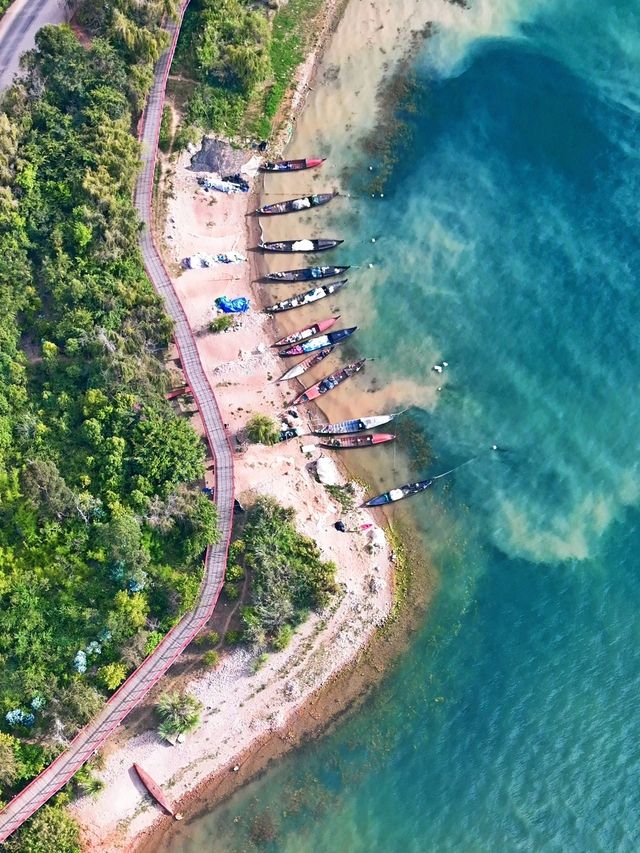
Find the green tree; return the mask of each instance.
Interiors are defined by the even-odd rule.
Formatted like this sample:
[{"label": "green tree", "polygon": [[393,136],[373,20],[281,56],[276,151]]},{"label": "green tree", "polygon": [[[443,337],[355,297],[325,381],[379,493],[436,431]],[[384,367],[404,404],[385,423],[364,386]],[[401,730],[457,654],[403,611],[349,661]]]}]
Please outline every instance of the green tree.
[{"label": "green tree", "polygon": [[251,443],[261,443],[267,445],[272,445],[278,442],[280,437],[280,431],[272,418],[263,414],[257,413],[251,417],[246,426],[246,431],[247,437]]},{"label": "green tree", "polygon": [[114,662],[104,665],[98,669],[97,676],[99,681],[107,690],[112,691],[116,689],[125,679],[127,674],[127,669],[124,663],[120,662]]},{"label": "green tree", "polygon": [[159,698],[156,709],[161,721],[158,729],[160,736],[166,739],[172,736],[186,733],[196,728],[200,722],[200,713],[203,705],[194,697],[184,691],[175,690],[163,693]]},{"label": "green tree", "polygon": [[57,802],[40,808],[19,831],[5,843],[7,853],[53,853],[81,853],[79,829],[76,823]]}]

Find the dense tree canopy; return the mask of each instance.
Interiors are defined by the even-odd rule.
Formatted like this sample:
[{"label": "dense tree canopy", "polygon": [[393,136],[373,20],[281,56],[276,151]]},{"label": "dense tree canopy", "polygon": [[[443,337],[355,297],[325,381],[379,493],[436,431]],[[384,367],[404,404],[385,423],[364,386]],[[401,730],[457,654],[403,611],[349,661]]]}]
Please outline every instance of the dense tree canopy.
[{"label": "dense tree canopy", "polygon": [[[60,744],[99,710],[107,691],[115,688],[195,599],[202,572],[202,553],[215,536],[215,508],[198,487],[203,473],[204,446],[187,422],[178,417],[164,397],[169,381],[162,359],[172,328],[143,269],[137,243],[140,226],[131,200],[140,156],[132,130],[136,112],[149,84],[152,64],[167,40],[160,26],[164,14],[174,11],[174,2],[119,0],[106,4],[86,3],[80,13],[93,38],[83,47],[69,27],[45,27],[37,34],[36,47],[25,59],[26,78],[6,94],[0,116],[0,440],[0,761],[0,800],[15,790],[43,766]],[[50,812],[41,833],[53,832]]]}]

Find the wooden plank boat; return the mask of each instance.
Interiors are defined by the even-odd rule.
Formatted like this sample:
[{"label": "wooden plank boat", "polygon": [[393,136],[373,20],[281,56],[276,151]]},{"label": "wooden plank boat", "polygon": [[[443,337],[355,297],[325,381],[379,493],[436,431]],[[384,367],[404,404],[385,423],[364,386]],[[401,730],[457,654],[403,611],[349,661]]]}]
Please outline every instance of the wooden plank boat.
[{"label": "wooden plank boat", "polygon": [[266,252],[283,253],[293,253],[297,252],[310,253],[324,251],[335,248],[345,241],[341,239],[321,238],[315,239],[305,239],[289,240],[270,242],[259,242],[259,248]]},{"label": "wooden plank boat", "polygon": [[285,346],[294,344],[313,336],[326,331],[340,319],[340,314],[336,316],[311,324],[275,342],[272,346],[275,347]]},{"label": "wooden plank boat", "polygon": [[332,424],[325,424],[314,427],[312,431],[315,435],[325,435],[350,434],[376,428],[392,421],[398,415],[394,414],[371,416],[358,419],[352,419]]},{"label": "wooden plank boat", "polygon": [[276,313],[290,310],[310,304],[337,292],[347,285],[348,279],[344,279],[327,285],[320,286],[308,291],[300,293],[288,299],[282,301],[266,308],[266,313]]},{"label": "wooden plank boat", "polygon": [[273,161],[268,161],[260,165],[259,170],[263,172],[286,172],[297,171],[319,167],[325,162],[326,158],[304,158],[300,159]]},{"label": "wooden plank boat", "polygon": [[424,491],[434,484],[434,478],[413,483],[407,484],[397,488],[392,489],[369,500],[362,505],[366,507],[371,507],[380,506],[395,502],[420,493]]},{"label": "wooden plank boat", "polygon": [[366,362],[365,358],[345,366],[304,391],[293,401],[293,405],[309,402],[334,389],[349,378],[361,370]]},{"label": "wooden plank boat", "polygon": [[278,215],[299,212],[318,206],[326,204],[332,200],[338,193],[328,193],[316,194],[271,204],[263,206],[255,211],[255,215]]},{"label": "wooden plank boat", "polygon": [[166,812],[177,820],[181,820],[183,815],[176,813],[166,797],[162,789],[148,773],[138,764],[134,762],[133,766],[141,781],[151,796]]},{"label": "wooden plank boat", "polygon": [[340,344],[349,337],[356,331],[357,327],[351,327],[349,328],[340,330],[316,337],[311,338],[279,352],[279,355],[283,357],[291,357],[313,352],[328,346]]},{"label": "wooden plank boat", "polygon": [[283,282],[293,282],[315,280],[341,275],[349,269],[349,266],[316,266],[299,269],[268,273],[263,276],[264,281]]},{"label": "wooden plank boat", "polygon": [[377,433],[377,434],[358,435],[330,438],[326,438],[319,442],[319,446],[328,449],[352,449],[373,446],[395,440],[396,436],[392,434]]},{"label": "wooden plank boat", "polygon": [[300,376],[323,360],[334,351],[335,347],[331,346],[323,349],[291,368],[276,381],[283,382]]}]

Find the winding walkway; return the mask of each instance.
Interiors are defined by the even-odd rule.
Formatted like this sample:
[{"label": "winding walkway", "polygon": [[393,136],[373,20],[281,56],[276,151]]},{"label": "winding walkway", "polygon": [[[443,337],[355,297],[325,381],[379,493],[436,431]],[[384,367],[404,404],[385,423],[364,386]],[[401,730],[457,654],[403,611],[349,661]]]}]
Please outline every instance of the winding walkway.
[{"label": "winding walkway", "polygon": [[189,0],[184,0],[178,21],[169,25],[171,44],[156,66],[154,81],[141,126],[142,166],[135,192],[135,203],[145,227],[140,240],[141,250],[148,275],[164,301],[167,312],[174,321],[174,335],[185,376],[198,406],[215,464],[215,497],[218,511],[219,543],[208,549],[205,561],[205,574],[197,606],[178,623],[155,650],[112,696],[96,719],[80,731],[65,751],[59,756],[0,812],[0,843],[4,840],[41,806],[63,787],[158,681],[210,617],[218,599],[223,583],[233,516],[234,489],[233,476],[233,457],[216,400],[201,363],[191,329],[154,242],[151,231],[152,194],[157,145],[167,78],[184,12]]}]

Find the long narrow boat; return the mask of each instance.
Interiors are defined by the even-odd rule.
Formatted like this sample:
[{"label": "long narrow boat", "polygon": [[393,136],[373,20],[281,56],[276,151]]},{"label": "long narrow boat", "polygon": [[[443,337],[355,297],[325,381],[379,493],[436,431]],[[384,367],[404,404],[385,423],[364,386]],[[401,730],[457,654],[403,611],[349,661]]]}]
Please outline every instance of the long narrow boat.
[{"label": "long narrow boat", "polygon": [[327,435],[350,434],[376,428],[386,424],[393,420],[398,415],[394,414],[371,416],[358,419],[353,419],[330,424],[319,425],[313,428],[312,432],[316,435]]},{"label": "long narrow boat", "polygon": [[176,813],[166,797],[162,789],[148,773],[138,764],[134,762],[133,766],[141,781],[149,793],[166,812],[177,820],[181,820],[183,815]]},{"label": "long narrow boat", "polygon": [[268,161],[260,165],[259,170],[263,172],[286,172],[297,171],[319,167],[325,162],[326,158],[304,158],[302,159],[272,161]]},{"label": "long narrow boat", "polygon": [[266,313],[276,313],[290,310],[310,304],[337,292],[347,285],[348,279],[344,279],[327,285],[320,286],[308,291],[297,294],[290,298],[275,304],[265,309]]},{"label": "long narrow boat", "polygon": [[291,345],[308,338],[326,331],[340,319],[340,314],[336,316],[311,324],[275,342],[272,346],[277,347]]},{"label": "long narrow boat", "polygon": [[293,405],[309,402],[329,392],[337,387],[342,383],[362,369],[367,359],[361,359],[359,361],[349,364],[329,375],[319,382],[304,391],[293,401]]},{"label": "long narrow boat", "polygon": [[293,282],[315,280],[341,275],[349,269],[349,266],[316,266],[299,269],[268,273],[263,276],[264,281],[285,282]]},{"label": "long narrow boat", "polygon": [[395,440],[396,436],[392,434],[377,433],[379,434],[370,434],[359,436],[358,435],[332,438],[320,441],[318,446],[329,449],[352,449],[373,446]]},{"label": "long narrow boat", "polygon": [[283,253],[310,253],[324,251],[335,248],[345,241],[341,239],[321,238],[315,239],[305,239],[289,240],[270,242],[260,242],[259,248],[266,252]]},{"label": "long narrow boat", "polygon": [[320,362],[333,352],[336,347],[333,346],[323,349],[291,368],[276,381],[283,382],[300,376]]},{"label": "long narrow boat", "polygon": [[283,357],[292,357],[310,353],[328,346],[335,345],[341,343],[349,337],[356,331],[357,327],[352,327],[340,330],[309,339],[279,352],[279,355]]},{"label": "long narrow boat", "polygon": [[326,204],[332,200],[338,193],[325,193],[306,196],[263,206],[255,211],[255,215],[277,215],[304,211],[308,209]]},{"label": "long narrow boat", "polygon": [[368,507],[382,506],[391,503],[396,502],[424,491],[434,484],[434,479],[429,479],[409,484],[390,490],[371,499],[364,503],[363,506]]}]

